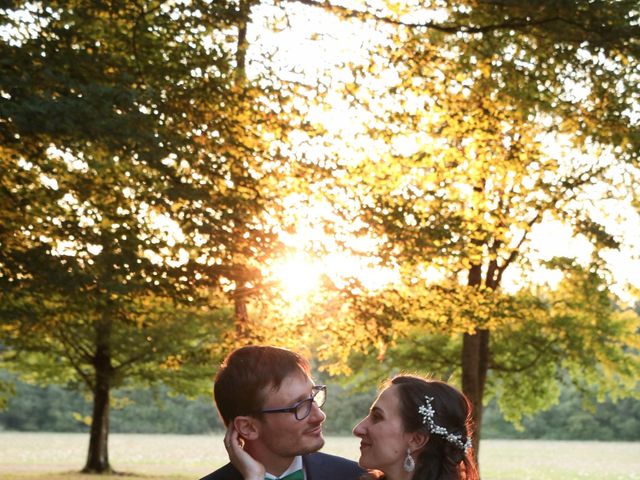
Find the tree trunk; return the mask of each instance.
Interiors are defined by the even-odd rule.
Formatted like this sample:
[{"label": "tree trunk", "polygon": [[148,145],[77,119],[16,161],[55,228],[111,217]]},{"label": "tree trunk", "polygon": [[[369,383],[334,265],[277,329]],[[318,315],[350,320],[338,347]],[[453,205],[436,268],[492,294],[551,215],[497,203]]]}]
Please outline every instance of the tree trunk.
[{"label": "tree trunk", "polygon": [[96,331],[97,343],[95,356],[93,361],[95,372],[95,382],[93,390],[93,411],[87,460],[86,464],[82,471],[86,473],[102,473],[113,472],[109,463],[108,450],[109,416],[111,380],[113,372],[111,362],[109,343],[110,331],[110,325],[109,322],[97,326]]},{"label": "tree trunk", "polygon": [[485,387],[488,368],[489,340],[489,330],[478,330],[473,334],[465,333],[463,337],[462,354],[462,389],[473,405],[473,419],[475,430],[473,441],[474,452],[477,460],[479,452],[479,447],[482,422],[483,405],[482,401]]},{"label": "tree trunk", "polygon": [[248,331],[248,322],[247,297],[250,289],[248,289],[244,280],[243,280],[236,289],[233,295],[235,311],[234,317],[235,321],[236,337],[240,339],[244,338]]},{"label": "tree trunk", "polygon": [[251,0],[240,0],[239,5],[238,30],[236,57],[237,64],[235,76],[239,84],[243,85],[246,81],[246,56],[248,48],[247,30],[251,8]]},{"label": "tree trunk", "polygon": [[[473,419],[475,430],[473,440],[474,455],[477,463],[479,456],[479,450],[482,421],[484,388],[486,383],[489,361],[489,342],[490,338],[489,331],[485,329],[477,329],[473,334],[466,333],[463,335],[462,356],[461,360],[462,366],[462,389],[473,405]],[[468,284],[474,287],[480,286],[482,282],[482,265],[474,265],[470,268]]]},{"label": "tree trunk", "polygon": [[244,296],[238,295],[234,298],[235,308],[235,319],[236,333],[239,338],[242,338],[246,334],[248,319],[248,313],[247,309],[246,300]]}]

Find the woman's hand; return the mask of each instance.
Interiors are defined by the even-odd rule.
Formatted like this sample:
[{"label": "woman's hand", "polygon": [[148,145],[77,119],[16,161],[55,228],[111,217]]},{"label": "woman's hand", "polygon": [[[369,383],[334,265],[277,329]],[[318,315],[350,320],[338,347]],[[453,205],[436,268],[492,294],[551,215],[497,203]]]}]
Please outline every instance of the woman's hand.
[{"label": "woman's hand", "polygon": [[241,438],[233,423],[234,422],[230,422],[224,438],[224,444],[231,462],[240,472],[245,480],[265,480],[265,469],[263,465],[257,461],[243,449],[243,443]]}]

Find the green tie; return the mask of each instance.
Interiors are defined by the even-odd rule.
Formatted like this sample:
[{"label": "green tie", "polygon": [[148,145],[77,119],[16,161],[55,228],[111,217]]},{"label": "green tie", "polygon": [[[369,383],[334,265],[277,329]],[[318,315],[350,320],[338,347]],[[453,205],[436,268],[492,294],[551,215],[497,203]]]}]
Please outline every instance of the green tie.
[{"label": "green tie", "polygon": [[300,469],[282,477],[279,477],[279,480],[304,480],[304,473],[302,469]]}]

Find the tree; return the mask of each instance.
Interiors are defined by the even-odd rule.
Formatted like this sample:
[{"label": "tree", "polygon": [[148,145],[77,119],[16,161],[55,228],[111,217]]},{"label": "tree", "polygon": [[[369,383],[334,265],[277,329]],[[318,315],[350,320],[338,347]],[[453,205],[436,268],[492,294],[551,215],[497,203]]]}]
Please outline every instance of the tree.
[{"label": "tree", "polygon": [[235,2],[195,2],[172,4],[158,2],[95,3],[81,0],[43,3],[16,2],[2,11],[0,47],[0,160],[3,172],[0,187],[0,282],[3,359],[44,382],[81,383],[93,394],[93,412],[86,472],[110,471],[107,445],[110,390],[129,381],[144,383],[164,381],[185,392],[194,391],[200,381],[209,381],[211,357],[234,324],[220,286],[260,281],[255,264],[272,250],[275,235],[259,218],[272,199],[282,155],[267,148],[267,132],[275,144],[293,122],[285,101],[269,80],[245,78],[242,52],[245,47],[237,26],[246,22],[247,9],[237,9]]},{"label": "tree", "polygon": [[[340,193],[361,205],[359,219],[382,239],[382,256],[403,272],[404,288],[371,299],[351,298],[367,330],[360,336],[385,345],[401,336],[403,321],[427,331],[444,330],[460,337],[461,387],[474,404],[476,425],[481,426],[483,400],[500,345],[489,340],[509,331],[518,339],[513,323],[523,329],[535,328],[536,321],[528,322],[528,312],[549,314],[535,298],[524,302],[515,315],[509,309],[526,299],[505,300],[501,292],[506,273],[517,268],[526,275],[537,267],[528,239],[542,222],[557,218],[589,241],[594,249],[592,269],[610,281],[601,253],[619,247],[623,239],[610,233],[608,212],[620,212],[628,205],[638,205],[637,193],[639,76],[638,13],[635,2],[497,2],[489,1],[406,3],[389,1],[375,7],[351,8],[332,3],[303,0],[298,2],[333,12],[348,21],[361,23],[371,30],[368,61],[352,66],[353,81],[344,86],[344,98],[368,127],[352,144],[362,160],[347,166],[337,175],[348,193]],[[344,208],[343,216],[357,222],[352,208]],[[609,354],[615,358],[624,349],[618,344]],[[532,394],[526,397],[538,408],[542,403]],[[621,377],[629,378],[623,363],[619,364]],[[433,308],[443,317],[434,319],[427,308]],[[520,342],[510,341],[509,346],[522,349]]]}]

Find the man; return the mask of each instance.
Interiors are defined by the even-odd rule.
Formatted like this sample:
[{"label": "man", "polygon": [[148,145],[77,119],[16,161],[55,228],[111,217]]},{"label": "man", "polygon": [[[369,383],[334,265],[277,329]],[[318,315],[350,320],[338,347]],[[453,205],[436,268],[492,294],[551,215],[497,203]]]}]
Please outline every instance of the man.
[{"label": "man", "polygon": [[[327,416],[320,410],[326,395],[326,387],[314,385],[311,379],[309,363],[297,354],[285,349],[268,346],[248,346],[237,349],[227,356],[216,377],[214,385],[215,402],[220,415],[228,431],[225,441],[229,450],[229,432],[233,431],[236,438],[240,439],[244,450],[265,468],[267,479],[306,480],[356,480],[364,472],[356,463],[346,459],[318,452],[323,446],[322,424]],[[242,480],[243,476],[233,464],[229,463],[200,480]]]}]

